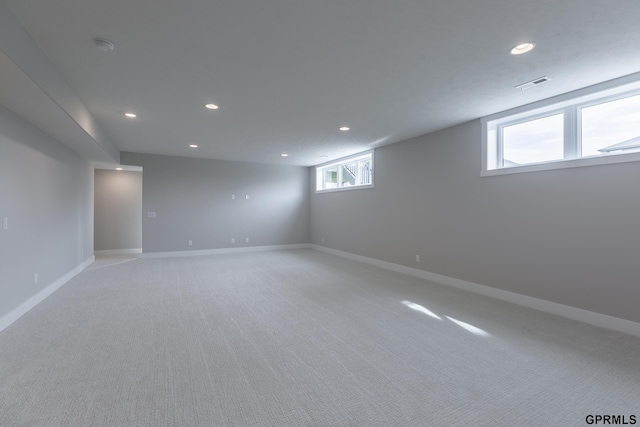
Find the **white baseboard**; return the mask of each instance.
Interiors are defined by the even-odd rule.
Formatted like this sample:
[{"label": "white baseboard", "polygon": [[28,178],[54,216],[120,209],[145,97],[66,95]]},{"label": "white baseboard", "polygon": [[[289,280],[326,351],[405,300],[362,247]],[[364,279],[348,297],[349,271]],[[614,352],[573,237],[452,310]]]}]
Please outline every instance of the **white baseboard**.
[{"label": "white baseboard", "polygon": [[96,256],[115,255],[141,254],[142,252],[142,248],[131,248],[129,249],[107,250],[95,250],[94,253]]},{"label": "white baseboard", "polygon": [[95,261],[95,256],[92,256],[85,261],[33,296],[0,319],[0,332],[5,329],[38,304],[57,290]]},{"label": "white baseboard", "polygon": [[275,245],[263,246],[240,247],[236,248],[222,248],[216,249],[196,250],[182,251],[166,252],[144,253],[142,254],[142,258],[161,258],[176,257],[195,256],[227,254],[237,253],[254,252],[276,250],[285,250],[310,248],[311,244],[305,243],[303,244]]},{"label": "white baseboard", "polygon": [[478,294],[509,302],[526,307],[600,327],[640,337],[640,323],[614,317],[582,309],[503,290],[430,272],[358,255],[317,245],[311,243],[310,247],[317,250],[382,268],[410,275],[441,284],[472,292]]}]

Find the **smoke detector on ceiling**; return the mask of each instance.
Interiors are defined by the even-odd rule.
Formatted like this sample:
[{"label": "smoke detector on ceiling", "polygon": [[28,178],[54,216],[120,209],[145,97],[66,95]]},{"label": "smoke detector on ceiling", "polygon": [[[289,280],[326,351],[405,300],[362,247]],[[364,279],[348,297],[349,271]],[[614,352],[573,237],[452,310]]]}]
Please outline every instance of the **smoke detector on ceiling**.
[{"label": "smoke detector on ceiling", "polygon": [[110,41],[105,39],[97,38],[93,41],[98,49],[103,52],[112,52],[115,48],[114,44]]}]

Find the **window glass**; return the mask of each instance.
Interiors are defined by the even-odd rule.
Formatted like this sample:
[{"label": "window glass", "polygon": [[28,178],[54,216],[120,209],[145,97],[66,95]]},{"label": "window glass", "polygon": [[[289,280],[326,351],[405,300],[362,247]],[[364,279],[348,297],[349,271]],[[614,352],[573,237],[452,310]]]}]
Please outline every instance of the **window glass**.
[{"label": "window glass", "polygon": [[581,109],[582,138],[581,147],[582,157],[635,152],[640,151],[640,95],[625,98],[599,104]]},{"label": "window glass", "polygon": [[564,155],[564,114],[558,114],[551,116],[503,127],[503,146],[502,167],[507,167],[558,160],[563,159]]},{"label": "window glass", "polygon": [[355,188],[373,187],[373,150],[362,154],[356,155],[321,166],[316,166],[316,191],[337,190]]},{"label": "window glass", "polygon": [[338,168],[337,166],[330,169],[325,169],[324,172],[324,189],[328,189],[337,188],[338,186]]},{"label": "window glass", "polygon": [[350,162],[350,163],[342,165],[342,179],[341,186],[343,187],[352,186],[356,184],[357,175],[358,171],[358,162]]},{"label": "window glass", "polygon": [[360,180],[359,185],[370,185],[372,182],[372,176],[371,159],[367,158],[362,160],[359,162]]},{"label": "window glass", "polygon": [[616,86],[609,82],[562,95],[481,119],[483,133],[481,176],[486,176],[628,162],[640,162],[640,80],[628,80]]}]

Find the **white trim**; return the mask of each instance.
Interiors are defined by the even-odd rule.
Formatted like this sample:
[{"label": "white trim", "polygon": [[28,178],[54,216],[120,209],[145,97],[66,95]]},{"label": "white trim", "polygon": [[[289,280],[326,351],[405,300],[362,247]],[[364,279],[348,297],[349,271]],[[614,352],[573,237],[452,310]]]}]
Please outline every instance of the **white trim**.
[{"label": "white trim", "polygon": [[640,161],[640,153],[636,153],[614,154],[601,156],[587,157],[577,159],[563,160],[512,167],[498,169],[486,170],[481,171],[481,177],[483,177],[521,173],[570,168],[611,164],[634,162]]},{"label": "white trim", "polygon": [[[316,188],[315,193],[319,194],[323,193],[374,188],[375,188],[374,174],[375,164],[375,148],[355,154],[315,166],[315,171],[316,181],[315,186]],[[321,178],[325,169],[336,166],[338,175],[337,178],[337,183],[341,183],[342,170],[341,166],[342,166],[351,162],[361,160],[369,157],[371,164],[371,183],[351,186],[323,189],[318,189],[319,182],[323,182],[323,177]]]},{"label": "white trim", "polygon": [[253,252],[277,250],[306,249],[312,247],[307,243],[302,244],[276,245],[230,248],[224,248],[200,250],[180,251],[165,252],[145,253],[142,254],[142,258],[148,259],[151,258],[165,258],[176,257],[199,256],[213,255],[237,253]]},{"label": "white trim", "polygon": [[115,255],[141,254],[142,252],[142,248],[131,248],[129,249],[107,250],[95,250],[94,253],[96,256]]},{"label": "white trim", "polygon": [[61,287],[95,261],[95,256],[91,256],[91,257],[39,292],[1,318],[0,319],[0,332],[5,329]]},{"label": "white trim", "polygon": [[519,305],[592,325],[640,337],[640,323],[614,317],[582,309],[524,295],[434,273],[358,255],[313,244],[309,246],[316,250],[372,265],[385,269],[417,277],[434,282]]},{"label": "white trim", "polygon": [[[630,75],[522,106],[481,118],[482,137],[481,158],[481,177],[541,171],[548,170],[640,161],[640,153],[620,153],[612,155],[602,155],[576,158],[580,149],[580,142],[579,109],[624,98],[628,96],[636,96],[640,94],[640,72]],[[500,130],[503,126],[515,124],[536,119],[563,110],[565,115],[565,133],[564,137],[565,151],[565,158],[557,160],[512,167],[498,167],[496,160],[503,156],[499,150],[501,143],[500,138]],[[493,133],[491,138],[487,137],[489,132]],[[567,121],[572,125],[567,129]],[[566,150],[567,146],[571,146],[571,150]]]},{"label": "white trim", "polygon": [[375,188],[375,184],[369,184],[367,185],[357,185],[339,188],[326,189],[322,190],[316,190],[316,193],[319,194],[347,191],[356,190],[371,189]]}]

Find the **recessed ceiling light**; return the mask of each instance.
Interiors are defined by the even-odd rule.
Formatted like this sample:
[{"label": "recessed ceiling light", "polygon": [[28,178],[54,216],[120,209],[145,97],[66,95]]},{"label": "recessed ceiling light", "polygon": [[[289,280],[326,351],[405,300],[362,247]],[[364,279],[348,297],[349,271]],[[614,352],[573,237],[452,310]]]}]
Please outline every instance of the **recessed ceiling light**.
[{"label": "recessed ceiling light", "polygon": [[281,157],[288,157],[288,154],[287,153],[283,153],[282,152]]},{"label": "recessed ceiling light", "polygon": [[111,52],[113,51],[115,46],[114,45],[111,41],[105,39],[97,38],[93,40],[95,44],[98,49],[103,52]]},{"label": "recessed ceiling light", "polygon": [[207,104],[205,106],[207,109],[216,110],[220,107],[219,106],[215,104],[211,103]]},{"label": "recessed ceiling light", "polygon": [[117,171],[121,171],[124,169],[121,167],[117,167],[116,169]]},{"label": "recessed ceiling light", "polygon": [[189,147],[192,148],[198,148],[198,145],[196,144],[190,144]]},{"label": "recessed ceiling light", "polygon": [[129,118],[136,118],[137,116],[136,114],[132,113],[128,113],[130,112],[124,114],[124,115]]},{"label": "recessed ceiling light", "polygon": [[341,131],[349,131],[350,129],[349,127],[345,126],[341,127],[338,129]]},{"label": "recessed ceiling light", "polygon": [[519,44],[511,49],[510,53],[513,55],[518,55],[526,53],[530,51],[535,48],[535,43],[530,42],[527,42]]}]

